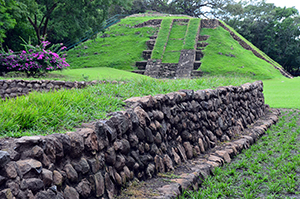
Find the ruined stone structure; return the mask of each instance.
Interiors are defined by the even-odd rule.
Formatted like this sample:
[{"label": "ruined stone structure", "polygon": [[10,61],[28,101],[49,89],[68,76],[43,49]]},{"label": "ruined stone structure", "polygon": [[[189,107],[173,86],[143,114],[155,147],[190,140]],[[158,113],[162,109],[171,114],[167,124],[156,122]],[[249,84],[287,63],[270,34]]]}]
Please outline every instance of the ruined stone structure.
[{"label": "ruined stone structure", "polygon": [[[282,73],[281,74],[288,78],[292,78],[294,77],[282,68],[276,66],[276,65],[272,60],[268,60],[250,46],[233,32],[225,25],[217,19],[202,19],[199,25],[199,29],[197,37],[195,38],[196,42],[195,50],[182,50],[178,64],[176,64],[176,68],[174,64],[169,68],[170,64],[162,63],[161,64],[161,60],[151,60],[151,55],[155,42],[156,36],[152,37],[149,41],[147,41],[148,50],[143,51],[143,58],[148,61],[144,61],[136,62],[136,65],[139,69],[133,72],[137,73],[142,74],[156,78],[188,78],[192,77],[201,76],[202,74],[201,70],[197,70],[201,67],[201,60],[204,56],[202,52],[207,45],[210,45],[205,41],[210,37],[206,35],[203,36],[199,35],[201,28],[210,28],[214,29],[220,26],[229,32],[234,39],[238,41],[241,46],[247,50],[251,50],[255,56],[264,60],[271,64],[278,70]],[[162,21],[155,21],[151,20],[138,25],[135,27],[142,27],[151,24],[156,24],[156,28]],[[190,19],[185,19],[183,20],[187,21]],[[180,19],[174,19],[175,21]]]},{"label": "ruined stone structure", "polygon": [[[0,145],[0,199],[47,198],[75,199],[84,198],[112,198],[118,194],[123,186],[129,181],[135,178],[142,180],[151,178],[157,174],[173,170],[175,166],[194,158],[215,147],[218,142],[228,141],[238,135],[249,125],[265,114],[267,107],[264,103],[263,88],[263,83],[259,81],[254,83],[248,83],[238,87],[234,86],[221,87],[214,90],[209,89],[196,91],[190,90],[183,90],[166,94],[159,94],[154,96],[136,97],[125,100],[127,107],[124,111],[109,113],[110,119],[97,121],[75,131],[62,134],[55,134],[44,136],[36,136],[13,139],[1,140]],[[216,158],[212,158],[210,162],[220,161]]]},{"label": "ruined stone structure", "polygon": [[[135,63],[138,68],[139,69],[133,72],[137,73],[142,74],[156,78],[188,78],[200,76],[203,74],[198,68],[202,65],[200,60],[203,56],[202,50],[209,44],[203,42],[209,37],[204,35],[204,37],[199,35],[201,27],[210,28],[214,28],[219,25],[215,21],[205,20],[201,20],[201,24],[199,24],[199,29],[195,41],[196,45],[194,50],[182,50],[180,56],[178,63],[164,63],[160,60],[152,60],[151,57],[152,51],[154,47],[157,36],[153,36],[150,40],[146,42],[148,50],[143,51],[143,58],[148,61],[140,61]],[[139,24],[135,27],[142,27],[146,25],[144,24],[154,23],[153,21],[149,22],[144,22],[143,24]],[[175,19],[172,21],[181,21],[187,23],[190,19]],[[170,29],[173,27],[171,25]]]},{"label": "ruined stone structure", "polygon": [[43,91],[47,92],[51,90],[63,89],[82,88],[86,87],[86,86],[94,83],[90,82],[70,82],[66,81],[44,80],[0,80],[0,98],[4,99],[6,98],[10,98],[25,95],[27,95],[29,92],[36,91],[40,92]]}]

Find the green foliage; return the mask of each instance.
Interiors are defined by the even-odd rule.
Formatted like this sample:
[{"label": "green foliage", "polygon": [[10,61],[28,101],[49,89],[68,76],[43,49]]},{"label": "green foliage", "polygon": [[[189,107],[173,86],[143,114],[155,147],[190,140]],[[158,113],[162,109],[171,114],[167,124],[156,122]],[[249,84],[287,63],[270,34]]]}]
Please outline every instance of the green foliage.
[{"label": "green foliage", "polygon": [[[61,50],[67,47],[62,47],[62,44],[57,44],[52,46],[46,50],[46,47],[51,43],[47,41],[43,41],[40,45],[33,46],[30,42],[28,43],[24,41],[26,43],[22,45],[26,48],[20,53],[15,53],[9,49],[7,53],[0,53],[0,72],[12,71],[25,72],[27,75],[27,77],[38,77],[50,71],[61,70],[69,66],[68,62],[65,62],[65,58],[61,58],[63,57]],[[62,55],[62,57],[59,56]]]},{"label": "green foliage", "polygon": [[214,29],[202,29],[200,33],[202,35],[210,35],[209,39],[206,42],[210,44],[203,50],[204,56],[202,60],[201,59],[202,64],[200,68],[204,73],[208,73],[212,75],[218,74],[222,74],[233,73],[246,75],[251,77],[255,79],[269,79],[277,77],[282,77],[279,71],[275,69],[272,65],[261,59],[257,57],[250,51],[246,50],[235,40],[231,36],[228,31],[227,31],[221,27]]},{"label": "green foliage", "polygon": [[156,42],[154,48],[152,52],[152,59],[162,59],[164,51],[164,48],[168,40],[170,32],[172,21],[172,19],[168,18],[162,20],[161,25]]},{"label": "green foliage", "polygon": [[8,30],[6,34],[6,38],[4,40],[3,46],[6,48],[12,49],[14,51],[18,51],[23,50],[22,44],[23,42],[21,38],[22,38],[27,41],[31,40],[33,43],[37,43],[34,30],[28,21],[27,17],[29,13],[29,12],[33,12],[37,10],[37,8],[34,0],[15,0],[17,6],[14,6],[13,9],[9,10],[10,16],[11,14],[16,21],[16,24],[13,29]]},{"label": "green foliage", "polygon": [[[113,4],[118,5],[128,6],[130,0],[97,0],[86,2],[88,1],[79,1],[61,0],[53,1],[43,0],[39,1],[31,0],[14,0],[18,3],[20,12],[16,12],[19,10],[14,10],[13,17],[18,18],[17,23],[20,23],[15,31],[12,32],[15,34],[22,34],[19,29],[25,26],[25,31],[31,34],[32,32],[28,30],[29,26],[35,33],[35,37],[38,44],[47,36],[47,39],[53,43],[60,43],[68,40],[74,41],[84,35],[85,32],[98,30],[102,25],[103,21],[107,18],[108,12],[107,14],[108,8]],[[6,40],[9,46],[13,46],[9,40]],[[29,37],[22,37],[26,39]],[[17,37],[22,35],[16,35]]]},{"label": "green foliage", "polygon": [[292,73],[295,72],[295,73],[299,72],[300,56],[300,43],[299,39],[300,33],[299,27],[300,23],[300,18],[298,10],[295,8],[283,8],[277,7],[273,4],[262,1],[255,4],[251,4],[244,6],[242,12],[235,13],[233,17],[227,19],[226,22],[252,43],[281,65],[288,71]]},{"label": "green foliage", "polygon": [[299,175],[300,158],[299,154],[300,150],[300,143],[298,142],[300,129],[297,125],[299,122],[299,110],[285,112],[283,117],[279,121],[277,125],[273,125],[262,138],[248,149],[236,157],[231,163],[226,165],[222,168],[215,168],[214,176],[209,176],[202,184],[200,190],[195,192],[186,190],[180,198],[266,198],[285,198],[287,196],[300,194],[299,190],[300,180],[295,176]]},{"label": "green foliage", "polygon": [[[6,32],[14,27],[16,23],[16,21],[12,15],[11,16],[10,11],[14,9],[15,6],[16,8],[16,2],[13,0],[0,0],[0,45],[4,40],[4,39],[6,36]],[[1,48],[1,44],[0,46]]]},{"label": "green foliage", "polygon": [[194,19],[190,19],[186,35],[185,39],[185,43],[183,47],[183,49],[189,50],[190,49],[195,49],[196,40],[195,40],[199,29],[200,23],[201,20],[196,18],[192,18]]},{"label": "green foliage", "polygon": [[79,122],[86,122],[105,118],[106,113],[119,110],[124,106],[122,101],[130,97],[160,94],[164,94],[182,89],[192,89],[196,90],[228,85],[240,85],[244,83],[254,81],[246,77],[234,78],[231,76],[226,77],[220,76],[218,77],[203,77],[200,79],[162,80],[158,80],[150,78],[141,78],[127,81],[125,84],[100,84],[95,86],[91,86],[85,89],[77,90],[63,90],[47,93],[32,93],[28,95],[5,101],[0,101],[0,135],[16,137],[27,135],[44,134],[56,133],[61,131],[72,130],[72,128],[77,127]]}]

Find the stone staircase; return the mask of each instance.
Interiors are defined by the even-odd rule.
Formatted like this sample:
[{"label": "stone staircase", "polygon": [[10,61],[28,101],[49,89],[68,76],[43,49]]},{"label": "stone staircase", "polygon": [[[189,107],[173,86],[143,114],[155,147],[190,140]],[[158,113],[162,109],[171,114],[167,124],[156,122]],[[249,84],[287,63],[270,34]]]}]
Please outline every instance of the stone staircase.
[{"label": "stone staircase", "polygon": [[136,63],[136,67],[139,69],[137,70],[132,71],[135,73],[144,75],[146,68],[147,62],[148,62],[147,60],[151,59],[152,52],[156,41],[157,35],[150,36],[150,39],[146,42],[147,48],[147,50],[144,50],[142,54],[143,59],[146,59],[143,61],[137,61]]},{"label": "stone staircase", "polygon": [[[146,43],[148,49],[143,51],[142,56],[145,61],[140,61],[136,62],[136,66],[138,70],[132,71],[135,73],[141,74],[149,76],[156,78],[183,78],[198,77],[202,75],[202,72],[198,70],[201,65],[201,60],[204,55],[201,50],[207,45],[197,41],[207,40],[205,39],[209,38],[199,36],[200,31],[201,27],[201,23],[199,26],[198,33],[197,33],[195,49],[193,50],[182,50],[180,56],[178,63],[162,63],[162,59],[156,60],[152,60],[151,57],[153,48],[154,48],[157,36],[155,35],[150,37],[150,39]],[[201,49],[197,48],[202,47]]]}]

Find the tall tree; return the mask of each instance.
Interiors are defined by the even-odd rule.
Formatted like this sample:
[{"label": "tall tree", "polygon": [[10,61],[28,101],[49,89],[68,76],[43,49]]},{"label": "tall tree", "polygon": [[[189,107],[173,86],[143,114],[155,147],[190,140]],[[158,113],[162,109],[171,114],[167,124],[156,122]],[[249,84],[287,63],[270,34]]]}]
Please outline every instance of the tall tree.
[{"label": "tall tree", "polygon": [[13,18],[16,22],[16,24],[13,29],[9,29],[6,33],[6,37],[4,40],[3,46],[15,50],[13,51],[18,51],[24,48],[19,44],[23,43],[22,39],[25,39],[26,41],[30,40],[36,43],[34,30],[29,22],[27,18],[30,12],[33,12],[37,10],[37,8],[34,0],[15,0],[15,6],[11,7],[13,8],[7,11]]},{"label": "tall tree", "polygon": [[273,4],[266,3],[265,0],[257,3],[244,6],[242,12],[226,19],[225,22],[226,22],[235,29],[247,39],[273,59],[283,66],[288,71],[292,73],[299,71],[300,61],[300,17],[297,9],[293,8],[285,8],[277,7]]},{"label": "tall tree", "polygon": [[120,4],[124,5],[128,4],[129,0],[82,0],[78,1],[68,0],[39,0],[35,2],[39,10],[30,13],[27,18],[30,23],[33,27],[36,33],[37,40],[40,41],[47,35],[53,40],[60,40],[67,37],[70,39],[74,39],[81,35],[88,30],[92,30],[98,28],[101,24],[107,17],[109,7],[113,4]]},{"label": "tall tree", "polygon": [[6,32],[14,27],[16,23],[16,21],[9,11],[13,9],[17,6],[16,2],[13,0],[0,0],[0,45],[4,40],[4,39],[6,36]]}]

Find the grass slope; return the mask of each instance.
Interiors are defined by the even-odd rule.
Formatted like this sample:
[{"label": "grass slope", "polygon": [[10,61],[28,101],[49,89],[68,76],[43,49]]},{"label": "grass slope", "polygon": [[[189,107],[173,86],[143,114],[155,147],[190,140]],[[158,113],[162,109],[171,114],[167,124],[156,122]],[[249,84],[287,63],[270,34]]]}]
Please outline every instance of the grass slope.
[{"label": "grass slope", "polygon": [[154,48],[153,47],[152,55],[151,59],[162,59],[164,52],[164,47],[166,44],[169,38],[171,26],[172,24],[172,19],[163,19],[161,23],[161,26],[158,33]]},{"label": "grass slope", "polygon": [[168,39],[167,44],[164,55],[163,56],[162,62],[165,63],[178,63],[182,48],[183,48],[184,40],[185,36],[187,31],[188,23],[184,22],[175,21],[173,24],[172,28],[170,32],[169,41]]},{"label": "grass slope", "polygon": [[280,68],[284,68],[283,67],[272,59],[262,51],[255,46],[241,35],[237,32],[231,27],[224,22],[223,21],[219,21],[222,23],[229,29],[233,32],[240,38],[253,48],[255,50],[259,53],[267,60],[271,63]]},{"label": "grass slope", "polygon": [[183,49],[189,50],[194,49],[195,49],[196,40],[195,40],[197,35],[200,24],[201,19],[195,18],[191,19],[190,19],[188,27],[187,34],[186,33]]},{"label": "grass slope", "polygon": [[119,23],[112,26],[106,30],[105,35],[108,35],[110,37],[101,38],[102,34],[99,34],[97,38],[93,40],[89,40],[78,46],[68,51],[66,61],[70,64],[71,68],[80,68],[103,67],[109,67],[118,69],[129,70],[133,70],[136,61],[143,61],[142,52],[147,49],[146,45],[146,41],[149,40],[149,36],[154,35],[158,30],[158,28],[153,27],[133,28],[133,26],[142,23],[151,19],[165,19],[169,20],[183,18],[190,18],[188,17],[165,17],[146,16],[142,17],[129,17],[122,19]]},{"label": "grass slope", "polygon": [[200,70],[211,75],[226,74],[234,73],[246,75],[255,79],[269,79],[278,77],[282,77],[279,71],[275,69],[272,65],[261,59],[257,57],[250,51],[245,49],[235,40],[231,37],[230,33],[221,27],[213,29],[207,29],[203,28],[200,33],[202,35],[211,35],[207,41],[209,44],[203,51],[205,57],[201,60],[202,64]]}]

